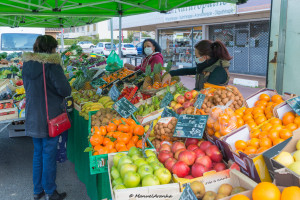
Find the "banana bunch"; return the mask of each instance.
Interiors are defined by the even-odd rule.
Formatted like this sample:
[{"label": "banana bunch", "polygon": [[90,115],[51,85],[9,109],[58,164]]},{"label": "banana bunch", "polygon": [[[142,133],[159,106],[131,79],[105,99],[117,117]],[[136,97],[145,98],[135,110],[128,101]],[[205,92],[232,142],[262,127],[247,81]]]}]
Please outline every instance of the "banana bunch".
[{"label": "banana bunch", "polygon": [[101,103],[104,107],[105,108],[112,108],[112,106],[114,103],[114,101],[108,96],[105,96],[101,97],[98,101],[98,103]]},{"label": "banana bunch", "polygon": [[89,117],[88,113],[91,111],[97,111],[101,109],[102,108],[104,108],[103,104],[96,102],[97,103],[91,102],[87,102],[89,103],[84,104],[79,115],[85,118],[86,121],[87,119],[88,121]]}]

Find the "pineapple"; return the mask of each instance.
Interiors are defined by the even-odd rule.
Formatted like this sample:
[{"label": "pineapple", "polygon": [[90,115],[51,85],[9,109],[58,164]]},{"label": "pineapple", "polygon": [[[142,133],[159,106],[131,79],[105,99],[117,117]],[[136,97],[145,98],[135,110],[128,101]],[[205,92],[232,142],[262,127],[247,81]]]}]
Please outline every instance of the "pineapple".
[{"label": "pineapple", "polygon": [[171,81],[172,78],[170,74],[169,73],[171,69],[172,65],[172,61],[169,61],[166,68],[164,68],[165,72],[162,77],[162,85],[166,85],[165,84],[169,85]]},{"label": "pineapple", "polygon": [[145,70],[145,75],[146,75],[143,85],[143,89],[150,89],[149,86],[152,87],[153,81],[151,77],[151,67],[152,66],[148,65]]},{"label": "pineapple", "polygon": [[162,66],[159,62],[159,64],[155,64],[154,67],[153,71],[154,75],[154,83],[158,82],[160,85],[162,80],[161,81],[161,76]]},{"label": "pineapple", "polygon": [[93,88],[90,83],[91,82],[85,82],[83,89],[86,90],[91,90]]}]

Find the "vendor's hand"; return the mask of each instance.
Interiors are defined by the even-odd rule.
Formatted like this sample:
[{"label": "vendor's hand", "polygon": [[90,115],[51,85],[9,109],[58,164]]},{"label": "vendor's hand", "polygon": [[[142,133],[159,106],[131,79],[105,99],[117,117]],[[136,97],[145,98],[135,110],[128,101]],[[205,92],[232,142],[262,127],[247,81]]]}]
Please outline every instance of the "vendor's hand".
[{"label": "vendor's hand", "polygon": [[127,69],[131,70],[135,70],[135,66],[128,63],[125,63],[124,65]]}]

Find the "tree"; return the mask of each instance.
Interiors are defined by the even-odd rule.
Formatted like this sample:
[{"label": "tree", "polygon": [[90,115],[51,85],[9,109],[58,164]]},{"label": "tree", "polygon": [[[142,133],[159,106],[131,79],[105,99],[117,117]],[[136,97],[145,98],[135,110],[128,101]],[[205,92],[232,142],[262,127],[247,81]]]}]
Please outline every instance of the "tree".
[{"label": "tree", "polygon": [[128,39],[129,43],[132,43],[134,38],[134,32],[130,31],[128,33]]}]

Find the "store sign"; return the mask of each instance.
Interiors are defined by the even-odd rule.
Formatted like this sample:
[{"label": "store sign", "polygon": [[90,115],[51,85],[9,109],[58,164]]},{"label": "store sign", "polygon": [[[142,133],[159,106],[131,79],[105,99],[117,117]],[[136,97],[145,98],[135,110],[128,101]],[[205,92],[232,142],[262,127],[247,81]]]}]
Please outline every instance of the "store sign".
[{"label": "store sign", "polygon": [[201,5],[182,8],[175,9],[165,14],[164,18],[164,22],[171,22],[178,21],[195,19],[202,18],[213,17],[218,16],[235,14],[236,12],[236,4],[226,3],[222,2],[218,2],[218,3],[207,4]]}]

